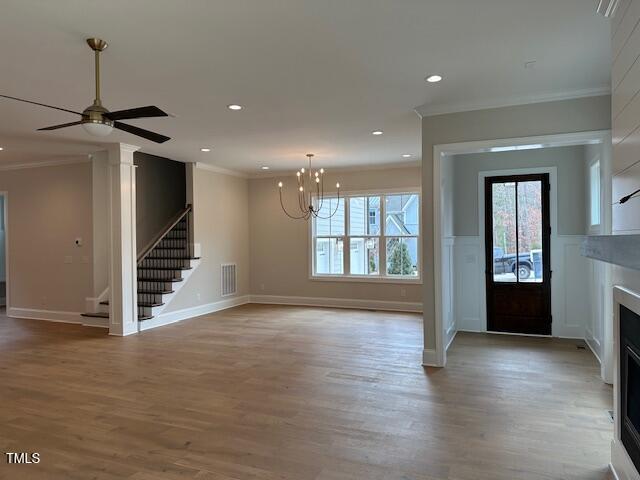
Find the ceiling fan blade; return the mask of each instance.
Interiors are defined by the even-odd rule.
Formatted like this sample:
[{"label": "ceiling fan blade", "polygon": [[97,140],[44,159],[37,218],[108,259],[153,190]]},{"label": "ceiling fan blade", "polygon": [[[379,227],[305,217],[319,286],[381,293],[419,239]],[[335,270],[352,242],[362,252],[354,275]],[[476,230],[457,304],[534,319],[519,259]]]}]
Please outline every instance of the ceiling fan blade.
[{"label": "ceiling fan blade", "polygon": [[154,117],[165,117],[169,115],[156,106],[147,106],[145,107],[140,107],[106,113],[103,115],[110,120],[121,120]]},{"label": "ceiling fan blade", "polygon": [[113,126],[116,128],[158,143],[164,143],[172,138],[156,133],[134,126],[115,121]]},{"label": "ceiling fan blade", "polygon": [[42,131],[55,130],[72,126],[79,125],[83,123],[82,121],[76,121],[78,122],[73,122],[62,124],[46,127],[38,129],[38,131]]},{"label": "ceiling fan blade", "polygon": [[5,95],[0,95],[0,97],[14,100],[18,101],[32,104],[49,108],[67,112],[82,115],[82,113],[63,108],[45,104],[19,98]]}]

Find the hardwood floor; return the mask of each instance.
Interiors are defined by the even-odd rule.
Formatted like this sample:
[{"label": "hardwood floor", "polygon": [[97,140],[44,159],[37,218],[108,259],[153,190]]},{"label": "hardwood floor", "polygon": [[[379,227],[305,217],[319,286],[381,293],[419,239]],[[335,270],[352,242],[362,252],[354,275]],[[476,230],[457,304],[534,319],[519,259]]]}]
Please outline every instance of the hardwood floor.
[{"label": "hardwood floor", "polygon": [[574,341],[460,333],[450,349],[447,369],[424,369],[420,366],[422,329],[419,315],[311,308],[248,305],[124,338],[108,337],[103,330],[62,324],[0,317],[0,448],[5,452],[40,452],[39,465],[0,465],[1,479],[117,479],[148,480],[169,479],[423,480],[606,479],[612,426],[606,411],[612,408],[612,389],[600,382],[596,360],[588,350],[578,350]]}]

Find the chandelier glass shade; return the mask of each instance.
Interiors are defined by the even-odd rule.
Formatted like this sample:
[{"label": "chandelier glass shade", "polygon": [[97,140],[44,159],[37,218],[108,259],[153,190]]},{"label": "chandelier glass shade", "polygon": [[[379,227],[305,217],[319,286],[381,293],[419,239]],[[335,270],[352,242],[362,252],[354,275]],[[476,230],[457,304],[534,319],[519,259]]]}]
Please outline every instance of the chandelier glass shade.
[{"label": "chandelier glass shade", "polygon": [[337,202],[334,210],[329,212],[323,212],[324,200],[324,176],[325,172],[323,168],[313,171],[311,163],[314,155],[310,153],[306,155],[308,159],[308,171],[303,168],[296,172],[298,209],[294,208],[295,212],[291,213],[285,208],[282,196],[283,188],[283,182],[278,182],[279,195],[281,207],[284,213],[290,218],[300,220],[307,220],[311,218],[316,218],[329,219],[335,215],[340,204],[340,183],[336,183],[337,195]]}]

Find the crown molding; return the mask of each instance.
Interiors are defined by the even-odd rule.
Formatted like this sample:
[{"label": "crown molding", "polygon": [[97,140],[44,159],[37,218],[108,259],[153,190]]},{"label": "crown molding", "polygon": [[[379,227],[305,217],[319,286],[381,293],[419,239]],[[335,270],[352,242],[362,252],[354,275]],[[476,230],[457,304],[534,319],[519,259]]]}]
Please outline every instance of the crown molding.
[{"label": "crown molding", "polygon": [[[409,162],[403,162],[368,165],[359,165],[332,168],[330,169],[325,169],[327,173],[342,173],[358,171],[359,172],[382,170],[390,170],[408,168],[421,168],[421,160],[416,160]],[[294,173],[294,171],[287,169],[288,170],[271,171],[260,174],[260,173],[250,175],[248,178],[252,179],[260,179],[282,177]]]},{"label": "crown molding", "polygon": [[34,168],[58,166],[83,163],[87,163],[91,160],[88,155],[86,157],[74,158],[69,159],[69,158],[57,160],[53,160],[38,162],[16,163],[5,165],[0,165],[0,171],[5,171],[27,169]]},{"label": "crown molding", "polygon": [[194,162],[194,167],[197,169],[206,170],[221,174],[238,177],[246,179],[250,177],[246,173],[217,166],[208,164],[201,162]]},{"label": "crown molding", "polygon": [[431,105],[427,103],[417,107],[413,110],[421,117],[426,117],[454,113],[523,105],[584,98],[611,94],[611,87],[602,87],[569,91],[565,92],[549,93],[524,96],[515,96],[487,101],[455,103],[436,105]]}]

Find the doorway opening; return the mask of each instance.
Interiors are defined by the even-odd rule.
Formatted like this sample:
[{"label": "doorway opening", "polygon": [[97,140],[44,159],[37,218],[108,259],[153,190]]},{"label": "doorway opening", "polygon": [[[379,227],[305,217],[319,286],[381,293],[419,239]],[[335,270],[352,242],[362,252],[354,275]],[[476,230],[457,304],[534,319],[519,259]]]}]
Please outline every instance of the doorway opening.
[{"label": "doorway opening", "polygon": [[551,315],[550,222],[549,173],[524,175],[496,176],[485,178],[485,243],[487,330],[497,332],[550,335],[552,322]]},{"label": "doorway opening", "polygon": [[7,273],[8,267],[8,250],[7,227],[7,196],[6,192],[0,192],[0,312],[2,312],[6,309],[8,296],[8,277]]},{"label": "doorway opening", "polygon": [[[612,307],[608,298],[599,293],[608,291],[610,280],[610,268],[590,263],[580,253],[584,234],[607,234],[611,232],[611,198],[610,177],[611,140],[610,131],[596,131],[434,145],[433,185],[434,197],[434,282],[436,345],[436,361],[443,367],[446,363],[446,351],[459,331],[499,333],[520,333],[584,339],[601,361],[603,379],[612,378],[612,334],[610,322],[604,321],[609,317]],[[530,241],[525,251],[502,240],[502,247],[484,221],[489,195],[485,195],[486,177],[525,175],[548,174],[550,187],[547,218],[552,230],[546,248],[539,242]],[[487,291],[501,280],[510,280],[521,290],[550,288],[550,307],[546,308],[543,289],[539,294],[542,298],[536,317],[546,319],[546,327],[515,328],[496,325],[490,318]],[[504,271],[488,283],[488,274],[495,272],[494,244],[516,257],[499,265]],[[561,159],[536,162],[523,161],[524,157],[541,157],[565,149],[564,158],[573,158],[570,168]],[[578,211],[567,197],[580,196],[582,210]],[[509,294],[502,296],[504,307],[517,297]],[[501,165],[495,158],[501,155],[511,160]],[[456,161],[462,157],[466,160],[463,165]]]}]

